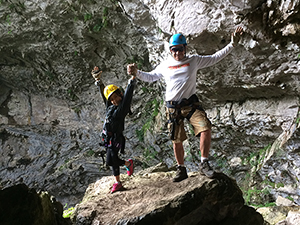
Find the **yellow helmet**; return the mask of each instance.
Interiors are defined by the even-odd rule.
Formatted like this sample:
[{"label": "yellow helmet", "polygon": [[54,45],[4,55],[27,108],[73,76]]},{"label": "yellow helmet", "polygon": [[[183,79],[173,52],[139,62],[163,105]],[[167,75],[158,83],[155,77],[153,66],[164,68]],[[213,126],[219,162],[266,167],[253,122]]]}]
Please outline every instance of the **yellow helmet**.
[{"label": "yellow helmet", "polygon": [[113,84],[109,84],[111,85],[107,85],[104,90],[104,95],[107,100],[108,100],[111,95],[117,90],[119,90],[119,87]]}]

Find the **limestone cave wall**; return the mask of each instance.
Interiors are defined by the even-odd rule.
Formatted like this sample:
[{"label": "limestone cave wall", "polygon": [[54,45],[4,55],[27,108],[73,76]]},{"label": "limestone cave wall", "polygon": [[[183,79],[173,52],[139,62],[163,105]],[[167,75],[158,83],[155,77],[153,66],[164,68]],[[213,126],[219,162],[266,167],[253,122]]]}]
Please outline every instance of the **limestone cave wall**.
[{"label": "limestone cave wall", "polygon": [[[99,145],[99,133],[103,124],[105,108],[90,73],[95,64],[103,70],[103,81],[125,87],[127,83],[126,64],[136,62],[141,70],[150,71],[166,57],[169,36],[180,31],[187,37],[189,54],[211,54],[225,46],[230,40],[230,35],[238,25],[244,28],[243,38],[233,52],[218,64],[198,72],[197,93],[213,124],[211,159],[215,168],[235,178],[246,193],[249,189],[267,190],[266,194],[251,197],[249,201],[256,204],[272,201],[278,195],[288,196],[300,203],[299,195],[300,163],[299,117],[300,26],[299,1],[287,0],[283,1],[255,0],[198,1],[194,0],[187,1],[107,0],[99,1],[95,0],[25,1],[1,0],[0,5],[0,149],[0,186],[5,187],[22,182],[32,187],[47,190],[63,203],[74,204],[79,201],[88,185],[103,176],[111,174],[104,164],[103,149]],[[171,143],[167,137],[164,114],[164,81],[149,84],[139,81],[135,93],[132,107],[133,115],[127,118],[125,135],[127,140],[126,157],[134,157],[137,168],[144,168],[162,161],[171,166],[175,164]],[[189,171],[196,170],[199,161],[198,142],[187,125],[189,140],[184,143],[186,151],[186,164]]]}]

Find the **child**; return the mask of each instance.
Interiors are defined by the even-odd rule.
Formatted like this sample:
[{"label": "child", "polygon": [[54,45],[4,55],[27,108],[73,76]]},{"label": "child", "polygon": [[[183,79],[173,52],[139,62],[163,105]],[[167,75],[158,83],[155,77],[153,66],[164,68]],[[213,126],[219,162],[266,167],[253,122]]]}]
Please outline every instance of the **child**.
[{"label": "child", "polygon": [[104,89],[104,86],[100,78],[102,71],[100,71],[99,67],[95,66],[92,74],[96,81],[95,83],[99,88],[99,89],[107,108],[106,111],[106,117],[104,122],[102,135],[103,141],[102,145],[106,146],[106,152],[107,156],[106,159],[107,165],[111,166],[116,181],[113,185],[111,192],[111,194],[123,188],[122,184],[120,180],[120,166],[124,165],[127,169],[127,173],[130,177],[133,173],[133,162],[131,158],[127,161],[123,160],[118,157],[119,150],[124,154],[125,140],[123,135],[124,125],[125,116],[129,113],[134,89],[136,82],[135,75],[133,75],[129,82],[124,94],[121,92],[120,88],[113,84],[107,85]]}]

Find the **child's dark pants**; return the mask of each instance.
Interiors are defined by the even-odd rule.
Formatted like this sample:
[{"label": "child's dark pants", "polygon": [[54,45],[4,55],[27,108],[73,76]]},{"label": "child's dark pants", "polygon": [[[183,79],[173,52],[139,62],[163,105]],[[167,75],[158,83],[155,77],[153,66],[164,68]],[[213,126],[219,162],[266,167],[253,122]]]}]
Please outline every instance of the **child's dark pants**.
[{"label": "child's dark pants", "polygon": [[112,166],[113,175],[116,176],[120,175],[120,166],[125,165],[125,161],[119,158],[118,156],[119,148],[115,148],[114,147],[110,148],[107,148],[107,154],[106,159],[107,165]]}]

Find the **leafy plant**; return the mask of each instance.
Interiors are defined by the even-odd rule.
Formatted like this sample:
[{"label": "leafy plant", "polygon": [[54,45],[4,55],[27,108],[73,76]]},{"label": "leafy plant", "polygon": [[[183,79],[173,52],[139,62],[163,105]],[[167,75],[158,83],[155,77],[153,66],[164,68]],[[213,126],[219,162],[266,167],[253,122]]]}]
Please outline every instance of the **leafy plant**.
[{"label": "leafy plant", "polygon": [[6,21],[10,26],[10,15],[7,15],[6,17]]},{"label": "leafy plant", "polygon": [[[261,190],[260,190],[255,187],[251,188],[247,190],[244,190],[244,199],[246,204],[248,205],[257,206],[261,207],[263,205],[261,204],[257,204],[253,203],[254,198],[256,202],[263,202],[262,200],[263,196],[266,196],[270,194],[270,192],[269,188],[266,187]],[[267,202],[264,204],[271,204],[271,202]]]},{"label": "leafy plant", "polygon": [[276,188],[284,187],[284,183],[277,183],[276,186]]},{"label": "leafy plant", "polygon": [[[63,211],[63,218],[70,218],[70,216],[74,213],[75,209],[74,207],[72,207],[68,208],[68,209]],[[64,208],[66,208],[67,204],[66,204]]]},{"label": "leafy plant", "polygon": [[153,122],[154,118],[158,115],[159,111],[160,102],[155,99],[147,103],[145,107],[145,111],[144,111],[146,114],[152,111],[151,115],[143,115],[147,118],[148,118],[145,123],[141,129],[137,129],[136,132],[137,135],[139,139],[139,141],[143,142],[144,140],[144,135],[147,130],[149,130]]},{"label": "leafy plant", "polygon": [[68,89],[67,92],[68,96],[70,97],[72,101],[76,100],[78,98],[75,93],[72,89]]},{"label": "leafy plant", "polygon": [[46,72],[45,70],[45,74],[48,78],[49,76],[49,78],[52,82],[55,78],[55,76],[51,71],[47,70]]},{"label": "leafy plant", "polygon": [[138,69],[142,69],[142,68],[144,64],[144,59],[137,56],[138,55],[133,55],[131,59],[128,59],[126,60],[128,64],[135,63],[137,64]]},{"label": "leafy plant", "polygon": [[103,28],[107,27],[108,21],[107,17],[108,19],[108,9],[106,6],[103,10],[103,14],[102,19]]},{"label": "leafy plant", "polygon": [[193,136],[195,136],[194,130],[192,125],[189,123],[188,125],[190,134]]},{"label": "leafy plant", "polygon": [[157,154],[157,153],[154,148],[155,147],[150,146],[146,148],[145,149],[143,153],[143,157],[144,157],[146,161],[150,161],[150,160],[154,159]]},{"label": "leafy plant", "polygon": [[86,13],[84,16],[84,22],[86,22],[92,18],[92,14]]},{"label": "leafy plant", "polygon": [[101,22],[100,25],[98,22],[95,26],[94,24],[93,31],[95,32],[99,32],[101,30],[102,26]]},{"label": "leafy plant", "polygon": [[243,161],[244,163],[249,164],[253,167],[256,167],[262,163],[265,157],[266,152],[271,148],[271,144],[267,145],[269,146],[263,147],[265,148],[258,150],[260,151],[251,152],[249,157],[248,157],[244,160]]},{"label": "leafy plant", "polygon": [[95,152],[94,151],[90,149],[90,150],[87,151],[87,155],[90,157],[94,155]]},{"label": "leafy plant", "polygon": [[82,110],[78,107],[77,107],[73,109],[75,113],[79,116],[79,115],[81,111]]},{"label": "leafy plant", "polygon": [[276,206],[276,203],[274,202],[268,202],[268,203],[256,205],[252,205],[255,206],[258,208],[263,207],[269,207]]}]

